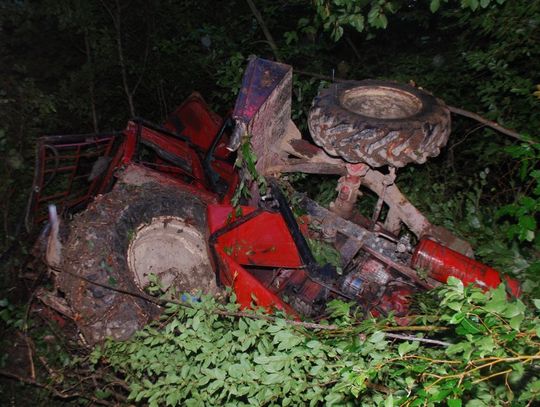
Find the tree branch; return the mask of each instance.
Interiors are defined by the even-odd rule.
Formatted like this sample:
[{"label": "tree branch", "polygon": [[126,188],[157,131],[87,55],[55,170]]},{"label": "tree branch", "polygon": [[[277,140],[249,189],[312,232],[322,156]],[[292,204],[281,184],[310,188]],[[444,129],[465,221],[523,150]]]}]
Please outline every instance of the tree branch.
[{"label": "tree branch", "polygon": [[116,9],[114,13],[104,0],[100,0],[103,6],[111,17],[116,33],[115,37],[117,45],[118,61],[120,67],[123,87],[125,92],[131,116],[135,118],[135,109],[133,99],[133,93],[129,87],[127,75],[127,70],[125,62],[122,42],[121,27],[121,6],[119,0],[115,0]]},{"label": "tree branch", "polygon": [[91,109],[92,117],[94,132],[99,134],[99,129],[98,122],[96,106],[95,93],[95,86],[94,69],[89,38],[89,34],[88,29],[85,29],[84,34],[85,49],[86,53],[87,61],[88,68],[90,72],[90,76],[88,85],[90,98]]},{"label": "tree branch", "polygon": [[272,50],[275,57],[278,62],[282,62],[280,55],[279,50],[261,14],[257,8],[252,0],[246,0],[253,14],[257,20],[261,28],[266,39]]},{"label": "tree branch", "polygon": [[90,396],[80,393],[65,393],[57,389],[52,386],[39,382],[33,379],[17,375],[13,373],[4,370],[0,370],[0,375],[8,378],[13,379],[26,384],[45,389],[50,391],[57,397],[62,399],[81,398],[91,401],[94,403],[107,406],[114,406],[115,404]]},{"label": "tree branch", "polygon": [[389,338],[408,341],[416,341],[425,343],[430,344],[438,345],[447,347],[451,345],[451,343],[443,341],[436,340],[424,338],[420,338],[415,336],[389,333],[385,332],[385,336]]},{"label": "tree branch", "polygon": [[[47,266],[57,272],[67,274],[94,285],[130,296],[136,297],[157,305],[164,306],[168,304],[173,304],[192,309],[194,307],[189,303],[172,299],[164,299],[151,296],[143,292],[135,292],[115,287],[94,281],[66,270],[50,265]],[[336,325],[327,325],[286,319],[269,315],[259,314],[253,312],[239,311],[230,311],[218,308],[211,311],[214,313],[223,316],[237,317],[242,318],[261,319],[273,322],[277,320],[285,320],[288,324],[309,329],[330,330],[336,330],[341,328]]]},{"label": "tree branch", "polygon": [[448,105],[449,110],[453,113],[459,115],[472,119],[489,127],[497,131],[520,141],[529,143],[534,144],[533,140],[527,140],[523,138],[520,134],[510,129],[506,128],[502,126],[496,122],[489,120],[477,114],[463,109]]}]

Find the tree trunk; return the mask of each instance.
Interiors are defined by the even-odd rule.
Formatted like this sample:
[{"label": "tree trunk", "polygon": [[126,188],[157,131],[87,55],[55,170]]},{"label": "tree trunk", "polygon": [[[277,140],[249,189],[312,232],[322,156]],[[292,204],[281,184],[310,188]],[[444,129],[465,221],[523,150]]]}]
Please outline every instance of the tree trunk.
[{"label": "tree trunk", "polygon": [[126,95],[131,117],[136,117],[135,110],[133,99],[133,94],[129,87],[126,68],[122,43],[121,26],[121,8],[118,0],[116,0],[116,18],[114,18],[115,22],[116,34],[117,48],[119,63],[121,71],[122,79],[124,90]]},{"label": "tree trunk", "polygon": [[95,133],[99,133],[99,127],[98,123],[96,106],[95,95],[95,86],[94,69],[91,52],[90,44],[88,36],[88,30],[85,30],[85,46],[87,57],[87,64],[90,72],[89,85],[88,83],[89,90],[91,110],[92,116],[93,128]]}]

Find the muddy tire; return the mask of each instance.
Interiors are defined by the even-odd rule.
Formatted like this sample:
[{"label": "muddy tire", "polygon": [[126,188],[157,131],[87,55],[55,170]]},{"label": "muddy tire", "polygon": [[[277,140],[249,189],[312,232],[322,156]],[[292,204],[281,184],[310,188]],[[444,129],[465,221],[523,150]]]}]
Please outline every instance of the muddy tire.
[{"label": "muddy tire", "polygon": [[[188,292],[194,294],[199,290],[214,295],[218,290],[207,252],[206,205],[196,197],[180,191],[176,188],[163,186],[153,182],[137,186],[119,183],[112,192],[97,198],[86,211],[76,216],[70,225],[70,236],[63,249],[63,268],[66,272],[60,274],[57,281],[69,304],[75,313],[77,325],[90,345],[109,337],[120,340],[126,339],[160,313],[159,307],[140,298],[95,285],[75,276],[81,276],[88,280],[131,292],[140,292],[148,282],[147,274],[155,273],[177,292]],[[193,258],[203,264],[193,264]],[[185,245],[182,236],[188,236]]]},{"label": "muddy tire", "polygon": [[451,125],[450,112],[444,103],[428,93],[408,85],[376,80],[337,83],[322,91],[314,100],[309,116],[308,124],[313,140],[329,154],[335,156],[340,156],[345,160],[352,163],[364,162],[373,167],[388,165],[402,167],[409,163],[424,163],[428,157],[436,156],[447,142]]}]

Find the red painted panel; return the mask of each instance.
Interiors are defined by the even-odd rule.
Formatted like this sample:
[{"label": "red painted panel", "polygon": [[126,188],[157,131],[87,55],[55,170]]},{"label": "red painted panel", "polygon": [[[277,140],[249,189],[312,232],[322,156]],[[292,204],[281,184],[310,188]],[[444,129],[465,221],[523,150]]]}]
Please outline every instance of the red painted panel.
[{"label": "red painted panel", "polygon": [[237,298],[237,302],[244,308],[252,308],[253,305],[267,308],[268,310],[277,309],[283,310],[291,315],[297,315],[295,311],[267,288],[244,268],[237,263],[217,244],[216,247],[216,252],[220,259],[220,269],[222,273],[222,281],[233,288]]},{"label": "red painted panel", "polygon": [[[165,128],[180,134],[190,139],[193,143],[204,151],[208,151],[223,122],[222,118],[211,110],[199,93],[196,92],[191,95],[172,113],[164,124]],[[217,147],[214,155],[219,158],[225,158],[230,155],[230,151],[226,149],[228,142],[228,137],[224,136]],[[183,127],[180,132],[179,124]]]},{"label": "red painted panel", "polygon": [[[217,243],[239,264],[267,267],[297,268],[303,265],[296,248],[296,246],[282,217],[279,213],[262,212],[261,214],[226,233],[218,238]],[[215,232],[217,224],[226,225],[227,220],[232,221],[233,207],[219,206],[212,206],[208,208],[210,229]],[[243,209],[243,215],[252,212],[255,208]]]}]

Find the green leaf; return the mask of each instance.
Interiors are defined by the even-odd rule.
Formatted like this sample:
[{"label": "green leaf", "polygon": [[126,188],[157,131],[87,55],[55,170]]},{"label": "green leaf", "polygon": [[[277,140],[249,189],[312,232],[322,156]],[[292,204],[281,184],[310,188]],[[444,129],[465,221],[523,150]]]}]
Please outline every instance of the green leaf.
[{"label": "green leaf", "polygon": [[524,313],[525,308],[524,304],[520,301],[519,300],[515,302],[507,304],[505,310],[500,314],[506,318],[511,318]]},{"label": "green leaf", "polygon": [[343,395],[339,393],[335,392],[331,392],[325,397],[325,401],[327,406],[331,406],[340,403],[343,399]]},{"label": "green leaf", "polygon": [[460,325],[465,331],[466,333],[471,334],[475,334],[486,331],[485,330],[485,328],[481,325],[473,321],[468,318],[464,318],[461,322]]},{"label": "green leaf", "polygon": [[379,343],[384,340],[385,336],[385,333],[382,331],[377,331],[369,338],[369,342],[374,343]]},{"label": "green leaf", "polygon": [[106,399],[111,396],[111,392],[106,390],[100,390],[98,389],[95,393],[96,398],[101,399]]},{"label": "green leaf", "polygon": [[462,281],[459,279],[452,276],[448,278],[447,282],[448,286],[449,286],[455,290],[453,291],[459,292],[457,293],[463,294],[464,290],[464,286]]},{"label": "green leaf", "polygon": [[434,13],[440,8],[440,0],[432,0],[430,4],[430,10],[433,14]]},{"label": "green leaf", "polygon": [[447,307],[455,311],[461,311],[463,304],[460,302],[451,302],[446,304]]},{"label": "green leaf", "polygon": [[448,399],[447,402],[448,407],[462,407],[462,401],[459,399]]},{"label": "green leaf", "polygon": [[282,330],[277,333],[274,337],[273,343],[278,343],[278,350],[285,350],[290,349],[297,345],[304,340],[302,337],[291,332],[286,330]]},{"label": "green leaf", "polygon": [[414,350],[418,349],[419,343],[420,342],[411,342],[405,341],[407,342],[402,342],[398,347],[398,352],[400,356],[403,356],[409,352],[413,350]]},{"label": "green leaf", "polygon": [[200,319],[198,314],[193,318],[192,323],[192,328],[195,332],[196,331],[199,329],[200,323]]},{"label": "green leaf", "polygon": [[521,324],[524,319],[524,315],[522,314],[521,314],[513,317],[509,322],[510,325],[514,330],[519,331],[520,327]]},{"label": "green leaf", "polygon": [[176,391],[173,391],[169,393],[165,401],[166,405],[174,406],[178,404],[178,401],[180,397],[180,392]]},{"label": "green leaf", "polygon": [[537,226],[536,221],[533,216],[526,215],[525,216],[521,216],[519,219],[519,224],[522,228],[530,230],[535,230]]},{"label": "green leaf", "polygon": [[448,322],[448,323],[453,325],[461,323],[461,322],[466,316],[466,314],[462,312],[458,312],[452,316]]},{"label": "green leaf", "polygon": [[282,383],[285,379],[289,379],[288,377],[280,373],[272,373],[262,378],[262,384],[267,385]]},{"label": "green leaf", "polygon": [[507,303],[506,291],[504,285],[501,284],[497,289],[491,291],[491,296],[490,300],[486,303],[485,308],[488,312],[502,313],[506,309]]}]

